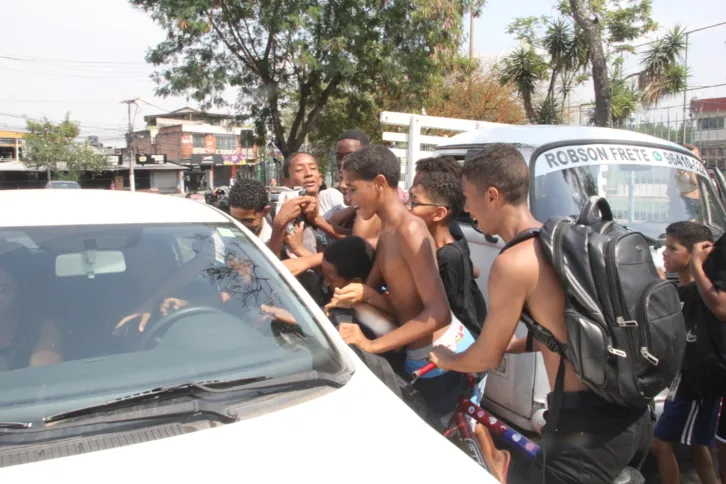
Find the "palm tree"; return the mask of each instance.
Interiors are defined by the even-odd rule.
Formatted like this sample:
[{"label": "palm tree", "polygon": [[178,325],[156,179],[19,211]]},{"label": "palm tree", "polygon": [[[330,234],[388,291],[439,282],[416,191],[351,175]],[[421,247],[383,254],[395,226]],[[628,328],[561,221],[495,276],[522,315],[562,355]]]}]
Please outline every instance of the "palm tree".
[{"label": "palm tree", "polygon": [[536,123],[538,117],[533,102],[533,97],[535,93],[537,84],[545,78],[547,71],[547,65],[543,58],[536,52],[532,46],[521,46],[505,58],[500,75],[500,81],[504,84],[513,84],[522,98],[526,115],[530,123]]},{"label": "palm tree", "polygon": [[683,62],[683,57],[687,44],[686,32],[682,26],[676,25],[673,29],[669,30],[663,39],[656,41],[646,52],[641,62],[642,70],[628,77],[638,76],[638,88],[642,91],[641,101],[644,107],[651,107],[667,97],[683,91],[686,86],[689,73]]}]

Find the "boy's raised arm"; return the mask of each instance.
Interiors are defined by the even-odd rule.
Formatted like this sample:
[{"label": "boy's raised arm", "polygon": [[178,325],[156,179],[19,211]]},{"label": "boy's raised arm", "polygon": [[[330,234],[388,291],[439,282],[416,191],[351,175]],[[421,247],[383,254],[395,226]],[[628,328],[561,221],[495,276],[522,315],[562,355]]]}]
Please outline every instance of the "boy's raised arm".
[{"label": "boy's raised arm", "polygon": [[708,308],[719,320],[726,321],[726,291],[720,288],[709,279],[703,268],[703,264],[715,246],[710,242],[702,242],[694,245],[692,249],[690,269],[698,290],[704,302]]},{"label": "boy's raised arm", "polygon": [[434,244],[423,221],[417,219],[413,219],[401,227],[399,239],[401,243],[401,252],[406,263],[412,273],[412,278],[420,299],[424,306],[422,311],[414,318],[405,322],[397,329],[375,340],[370,342],[370,348],[361,348],[372,353],[382,353],[405,346],[435,332],[451,323],[451,313],[443,285],[439,276],[436,260]]}]

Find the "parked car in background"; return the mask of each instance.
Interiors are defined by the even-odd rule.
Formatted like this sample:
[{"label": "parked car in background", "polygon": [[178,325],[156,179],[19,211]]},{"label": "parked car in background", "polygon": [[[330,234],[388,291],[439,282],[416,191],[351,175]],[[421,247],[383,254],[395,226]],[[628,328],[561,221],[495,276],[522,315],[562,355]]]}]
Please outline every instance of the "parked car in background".
[{"label": "parked car in background", "polygon": [[49,181],[44,188],[49,189],[82,189],[79,183],[75,181],[64,181],[57,180],[53,181]]}]

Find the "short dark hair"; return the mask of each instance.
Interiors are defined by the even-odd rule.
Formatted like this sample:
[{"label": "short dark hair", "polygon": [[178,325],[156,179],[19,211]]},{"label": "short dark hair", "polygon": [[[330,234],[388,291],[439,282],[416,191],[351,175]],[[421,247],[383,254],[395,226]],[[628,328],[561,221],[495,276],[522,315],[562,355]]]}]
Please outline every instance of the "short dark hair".
[{"label": "short dark hair", "polygon": [[434,171],[435,172],[425,172],[421,174],[417,181],[422,188],[425,194],[430,198],[433,203],[447,206],[449,210],[448,220],[458,215],[464,207],[464,196],[462,191],[460,178],[450,173]]},{"label": "short dark hair", "polygon": [[446,156],[433,157],[421,159],[416,164],[416,172],[421,173],[440,172],[449,173],[455,176],[461,177],[462,168],[458,161],[453,156],[445,155]]},{"label": "short dark hair", "polygon": [[670,224],[666,229],[666,234],[674,238],[690,252],[695,244],[702,242],[713,242],[713,235],[710,229],[706,226],[700,223],[691,221],[680,221]]},{"label": "short dark hair", "polygon": [[495,143],[488,146],[463,164],[462,174],[481,191],[486,190],[491,187],[496,188],[509,204],[516,205],[526,202],[529,191],[529,170],[522,154],[511,144]]},{"label": "short dark hair", "polygon": [[323,256],[324,260],[335,267],[339,276],[349,281],[358,278],[365,281],[372,269],[375,258],[375,251],[371,244],[361,237],[355,236],[350,236],[334,242],[325,249]]},{"label": "short dark hair", "polygon": [[369,181],[380,175],[384,176],[389,186],[396,188],[400,180],[400,162],[390,149],[382,145],[370,145],[348,155],[345,159],[343,170],[352,172],[358,179]]},{"label": "short dark hair", "polygon": [[347,130],[340,134],[337,141],[348,140],[355,140],[359,141],[362,147],[368,146],[370,144],[370,140],[368,136],[361,130],[357,129],[350,129],[352,130]]},{"label": "short dark hair", "polygon": [[319,167],[318,160],[312,154],[303,151],[299,151],[291,154],[284,160],[282,168],[282,174],[284,179],[290,179],[290,171],[289,173],[291,163],[297,158],[301,156],[307,156],[313,159]]},{"label": "short dark hair", "polygon": [[228,203],[231,208],[237,208],[247,210],[253,210],[256,212],[262,212],[269,204],[269,199],[267,190],[263,183],[255,179],[238,179],[235,184],[231,187],[228,197]]}]

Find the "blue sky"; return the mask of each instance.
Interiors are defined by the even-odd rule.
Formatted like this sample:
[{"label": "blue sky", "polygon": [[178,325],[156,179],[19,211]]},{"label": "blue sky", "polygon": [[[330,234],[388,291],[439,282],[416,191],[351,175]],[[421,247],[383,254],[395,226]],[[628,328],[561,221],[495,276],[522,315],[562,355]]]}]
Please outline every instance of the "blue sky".
[{"label": "blue sky", "polygon": [[[125,99],[139,97],[152,104],[141,106],[135,118],[135,128],[142,128],[144,115],[175,109],[187,104],[183,98],[161,99],[153,97],[154,85],[148,77],[152,69],[144,63],[145,51],[164,37],[163,33],[143,14],[135,10],[124,0],[76,0],[70,1],[44,0],[0,0],[3,13],[3,43],[0,47],[0,56],[33,59],[21,61],[0,58],[0,130],[23,127],[24,121],[6,114],[59,119],[69,110],[73,118],[82,121],[84,135],[96,134],[108,144],[121,145],[122,134],[126,127],[126,106],[118,103]],[[476,21],[476,54],[489,62],[499,59],[516,46],[516,41],[506,33],[506,26],[515,16],[551,14],[554,6],[549,0],[489,0],[481,18]],[[691,86],[726,83],[726,26],[693,35],[688,58],[692,73]],[[726,20],[726,9],[722,0],[654,0],[654,16],[664,28],[679,22],[697,28]],[[578,91],[571,101],[573,105],[591,99],[591,89],[587,86]],[[698,97],[726,96],[726,87],[693,92]],[[683,102],[680,98],[664,101],[664,105],[677,105]],[[66,61],[86,61],[82,63],[54,62],[59,59]],[[629,67],[637,69],[637,60],[632,60]]]}]

